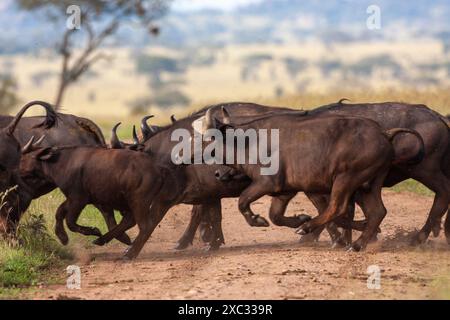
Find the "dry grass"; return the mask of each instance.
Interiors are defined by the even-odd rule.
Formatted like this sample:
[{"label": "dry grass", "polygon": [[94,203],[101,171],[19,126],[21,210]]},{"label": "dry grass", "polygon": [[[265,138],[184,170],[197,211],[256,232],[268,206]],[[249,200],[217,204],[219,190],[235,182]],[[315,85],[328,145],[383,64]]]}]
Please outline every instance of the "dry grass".
[{"label": "dry grass", "polygon": [[[394,101],[418,104],[424,104],[433,109],[445,115],[450,113],[450,90],[446,88],[438,88],[436,89],[419,90],[417,89],[398,89],[374,91],[338,91],[321,94],[317,93],[307,93],[296,95],[290,95],[278,98],[256,98],[247,101],[259,103],[267,105],[280,106],[307,110],[338,101],[343,98],[349,99],[349,103],[379,102]],[[181,110],[173,110],[177,116],[181,117],[201,108],[203,106],[216,103],[226,102],[228,101],[211,101],[200,104],[196,104]]]},{"label": "dry grass", "polygon": [[[192,54],[171,49],[154,47],[140,50],[139,53],[174,57],[180,61],[202,55],[203,51],[214,56],[214,61],[211,65],[187,64],[186,71],[175,75],[182,83],[179,87],[191,100],[197,106],[209,103],[238,100],[267,101],[294,106],[310,107],[334,101],[344,96],[354,101],[393,100],[428,103],[439,108],[448,102],[448,91],[437,89],[431,89],[425,92],[400,88],[404,86],[419,85],[424,89],[434,87],[438,84],[424,84],[419,81],[434,76],[439,78],[441,84],[449,85],[448,73],[417,69],[419,65],[434,63],[445,65],[448,59],[439,41],[423,39],[409,42],[365,42],[328,46],[313,41],[300,44],[272,45],[248,45],[230,46],[218,49],[205,48]],[[147,75],[139,73],[136,69],[136,56],[132,50],[125,48],[108,48],[108,54],[115,58],[109,62],[101,62],[95,65],[89,74],[84,77],[68,91],[63,104],[67,112],[85,115],[95,118],[126,118],[129,112],[128,103],[142,97],[154,96]],[[55,100],[57,82],[60,65],[58,57],[51,52],[41,52],[36,55],[0,55],[0,64],[8,63],[14,66],[13,73],[17,78],[19,86],[18,94],[25,102],[32,99]],[[417,83],[404,81],[380,67],[374,68],[373,72],[360,78],[352,76],[348,78],[342,77],[342,73],[346,67],[357,65],[363,59],[387,54],[398,63],[407,77],[417,79]],[[256,55],[267,55],[272,58],[255,67],[255,76],[243,80],[242,73],[247,57]],[[308,62],[307,66],[294,76],[290,75],[284,62],[286,58],[293,58]],[[341,68],[326,74],[320,69],[320,63],[327,61],[338,61]],[[286,96],[279,99],[273,98],[276,88],[281,88]],[[165,112],[152,109],[148,111],[162,115]],[[164,74],[162,78],[170,78],[171,75]],[[165,111],[170,114],[173,110]]]},{"label": "dry grass", "polygon": [[349,99],[351,103],[377,102],[390,101],[395,101],[411,103],[424,104],[437,111],[443,114],[450,113],[450,90],[446,88],[430,89],[422,91],[414,89],[398,89],[374,91],[347,91],[333,92],[325,94],[314,94],[308,93],[299,95],[283,97],[278,99],[262,99],[262,101],[267,101],[268,104],[283,105],[298,108],[311,109],[321,105],[336,102],[340,99],[345,98]]}]

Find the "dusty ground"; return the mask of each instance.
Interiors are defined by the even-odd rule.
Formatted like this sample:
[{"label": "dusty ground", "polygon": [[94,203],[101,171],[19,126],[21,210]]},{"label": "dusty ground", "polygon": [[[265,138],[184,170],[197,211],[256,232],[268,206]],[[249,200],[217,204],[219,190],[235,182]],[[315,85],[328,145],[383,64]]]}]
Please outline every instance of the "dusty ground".
[{"label": "dusty ground", "polygon": [[[190,207],[183,205],[173,208],[149,241],[136,261],[129,263],[114,261],[124,252],[125,246],[115,242],[105,247],[82,250],[79,261],[82,271],[82,289],[69,291],[64,284],[43,287],[32,297],[45,299],[72,298],[95,299],[312,299],[353,299],[450,298],[450,251],[443,234],[417,249],[408,245],[409,233],[422,226],[433,198],[406,193],[385,192],[385,203],[389,213],[382,225],[382,233],[378,242],[372,245],[364,253],[349,253],[342,249],[330,249],[328,237],[323,235],[320,242],[312,245],[301,245],[293,230],[273,226],[259,229],[249,227],[237,211],[236,199],[223,200],[224,214],[224,230],[226,245],[217,252],[211,253],[204,251],[202,243],[197,237],[193,246],[180,253],[172,249],[183,230],[189,217]],[[368,265],[378,265],[381,269],[381,290],[367,289]],[[289,205],[289,214],[301,212],[310,213],[314,212],[310,203],[302,196],[298,196]],[[270,198],[265,198],[254,204],[255,211],[267,215]]]}]

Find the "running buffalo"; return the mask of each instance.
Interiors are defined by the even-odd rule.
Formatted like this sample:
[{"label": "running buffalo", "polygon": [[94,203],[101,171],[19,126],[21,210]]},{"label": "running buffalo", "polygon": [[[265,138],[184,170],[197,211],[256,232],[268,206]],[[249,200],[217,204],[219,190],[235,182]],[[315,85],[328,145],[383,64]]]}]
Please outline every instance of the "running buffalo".
[{"label": "running buffalo", "polygon": [[[299,234],[306,234],[346,214],[353,195],[357,191],[363,189],[361,203],[368,220],[361,237],[352,244],[352,248],[357,251],[364,249],[377,230],[386,213],[381,197],[381,188],[393,162],[399,164],[420,160],[424,152],[424,145],[421,136],[414,130],[399,128],[383,131],[376,122],[365,118],[334,116],[308,116],[298,117],[287,114],[265,116],[238,123],[231,119],[225,107],[221,107],[224,114],[222,122],[212,117],[210,110],[205,114],[205,129],[217,129],[221,131],[222,143],[234,146],[240,134],[236,129],[243,129],[243,136],[247,130],[277,130],[279,134],[279,143],[271,142],[270,153],[278,153],[279,167],[276,172],[264,173],[261,161],[250,163],[248,157],[244,163],[226,163],[231,167],[245,174],[253,181],[239,196],[239,210],[251,226],[266,226],[267,222],[251,210],[250,204],[265,195],[273,196],[272,209],[275,201],[279,202],[277,210],[271,212],[276,214],[278,219],[290,219],[283,217],[287,203],[298,191],[321,194],[330,194],[330,200],[325,211],[315,218],[307,222],[298,220]],[[410,142],[409,155],[403,152],[398,156],[391,140],[400,133],[408,133],[414,137],[415,142]],[[228,158],[230,152],[234,152],[233,157],[237,157],[237,147],[230,149],[224,147],[223,162]],[[252,146],[248,142],[245,146],[245,153],[250,155]],[[230,128],[235,134],[234,139],[227,139]],[[258,140],[258,149],[262,146]]]},{"label": "running buffalo", "polygon": [[[207,231],[203,231],[203,238],[209,242],[209,249],[216,250],[224,241],[221,225],[221,208],[220,199],[227,197],[238,197],[248,184],[250,180],[235,180],[224,183],[217,180],[214,175],[216,170],[227,167],[220,165],[195,164],[197,165],[181,166],[178,170],[182,171],[185,182],[185,187],[181,193],[182,203],[193,204],[192,218],[185,232],[179,241],[176,248],[181,249],[185,248],[191,243],[202,218],[208,227]],[[172,124],[162,127],[148,126],[144,118],[141,127],[144,138],[138,143],[143,144],[143,151],[158,157],[160,162],[168,164],[172,163],[171,154],[173,148],[177,142],[171,139],[172,132],[177,129],[188,129],[193,135],[194,131],[192,124],[203,119],[208,108],[204,108],[198,112],[179,120],[171,116]],[[238,103],[231,103],[233,110],[237,116],[245,116],[259,114],[271,114],[284,111],[292,111],[288,109],[272,107],[264,107],[254,104],[242,105]],[[130,146],[122,143],[113,142],[116,147],[130,148]],[[296,110],[295,113],[303,113]]]},{"label": "running buffalo", "polygon": [[[69,146],[65,147],[52,147],[40,148],[24,153],[21,163],[21,172],[29,177],[38,176],[43,177],[59,188],[67,199],[57,208],[55,233],[64,245],[69,241],[63,223],[65,219],[70,230],[87,235],[94,235],[99,237],[94,244],[102,245],[119,236],[137,223],[139,230],[139,234],[124,257],[131,259],[136,257],[152,232],[169,208],[176,203],[178,197],[176,186],[180,185],[180,181],[172,179],[171,172],[164,167],[158,167],[152,157],[144,153],[127,150],[108,149],[100,147]],[[123,218],[119,225],[103,236],[97,229],[78,225],[77,220],[82,210],[87,204],[119,210],[123,213]]]},{"label": "running buffalo", "polygon": [[[23,151],[28,152],[32,151],[39,146],[43,147],[60,146],[96,146],[106,148],[104,136],[98,126],[92,121],[86,118],[76,116],[70,114],[56,113],[52,110],[44,117],[40,116],[28,117],[24,117],[17,125],[14,135],[22,147]],[[21,217],[28,207],[32,200],[37,198],[50,192],[56,188],[54,184],[42,177],[32,176],[21,174],[20,179],[20,184],[18,189],[17,202],[10,206],[7,217],[9,227],[7,233],[14,233],[15,229]],[[106,207],[99,207],[109,229],[117,225],[114,216],[114,212]],[[10,122],[12,117],[8,116],[0,116],[0,126],[5,126]],[[117,239],[126,244],[132,243],[128,236],[124,234]]]},{"label": "running buffalo", "polygon": [[[383,185],[389,187],[407,179],[412,178],[422,183],[436,193],[434,202],[425,225],[413,240],[413,244],[423,243],[432,229],[436,236],[440,231],[441,217],[447,210],[449,193],[449,172],[450,150],[449,146],[450,136],[448,119],[424,105],[411,104],[392,102],[356,104],[346,104],[343,99],[336,103],[328,105],[303,113],[304,116],[309,114],[325,116],[329,115],[356,116],[374,120],[385,130],[397,127],[404,127],[415,130],[420,134],[424,141],[425,147],[425,152],[423,161],[415,163],[405,163],[393,165],[389,172]],[[242,103],[223,104],[236,120],[240,116],[234,110],[242,109],[254,114],[258,112],[268,112],[268,107]],[[324,211],[328,203],[328,199],[325,195],[311,194],[306,193],[320,213]],[[450,214],[446,214],[445,231],[447,240],[450,244]],[[304,241],[316,240],[319,236],[322,229],[318,228],[315,232],[304,237]],[[189,225],[199,226],[197,220],[202,220],[198,213],[203,211],[200,209],[193,212],[191,220],[196,222]],[[182,240],[192,238],[196,229],[191,228],[187,230]],[[300,114],[292,109],[276,109],[272,112],[290,113]],[[216,117],[220,117],[217,112],[221,105],[217,105],[212,108]],[[402,139],[396,138],[393,142],[401,148]],[[208,222],[209,218],[205,213],[204,224],[209,230]],[[277,225],[281,221],[272,221]],[[352,206],[348,209],[352,211]],[[339,234],[335,234],[335,239]]]}]

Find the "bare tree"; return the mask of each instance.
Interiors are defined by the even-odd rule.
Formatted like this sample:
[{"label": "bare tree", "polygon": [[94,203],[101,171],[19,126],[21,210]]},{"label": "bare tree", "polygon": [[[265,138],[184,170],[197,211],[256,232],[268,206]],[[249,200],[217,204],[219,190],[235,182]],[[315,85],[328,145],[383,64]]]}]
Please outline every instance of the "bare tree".
[{"label": "bare tree", "polygon": [[0,74],[0,113],[4,114],[8,112],[12,108],[16,106],[19,100],[16,94],[17,84],[16,80],[10,75]]},{"label": "bare tree", "polygon": [[[48,16],[49,20],[62,26],[64,31],[61,42],[57,45],[59,53],[62,57],[62,62],[59,82],[55,102],[57,108],[61,105],[66,89],[75,82],[98,61],[108,57],[101,49],[106,39],[114,34],[123,23],[136,19],[153,35],[158,35],[160,29],[153,23],[167,13],[172,0],[49,0],[18,0],[21,9],[43,12]],[[80,9],[80,17],[81,24],[79,29],[75,28],[71,29],[66,27],[67,7],[77,5]]]}]

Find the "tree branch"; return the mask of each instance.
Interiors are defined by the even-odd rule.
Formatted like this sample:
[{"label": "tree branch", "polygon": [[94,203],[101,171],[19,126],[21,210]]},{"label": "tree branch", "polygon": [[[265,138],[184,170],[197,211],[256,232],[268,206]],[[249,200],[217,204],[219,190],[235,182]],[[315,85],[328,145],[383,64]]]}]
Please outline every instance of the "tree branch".
[{"label": "tree branch", "polygon": [[60,52],[63,57],[60,83],[55,104],[57,108],[62,100],[63,93],[68,85],[74,82],[96,62],[101,59],[107,58],[106,54],[100,53],[94,56],[94,53],[103,43],[106,38],[114,33],[118,28],[123,17],[131,14],[135,10],[135,14],[139,16],[142,20],[148,21],[145,16],[147,15],[147,11],[143,6],[141,0],[130,1],[118,0],[117,6],[109,12],[113,16],[110,21],[106,24],[102,30],[96,33],[91,22],[91,15],[86,12],[82,13],[83,28],[86,30],[87,36],[86,42],[77,58],[72,57],[73,49],[71,46],[70,37],[76,30],[66,30],[64,34],[62,43],[60,48]]}]

